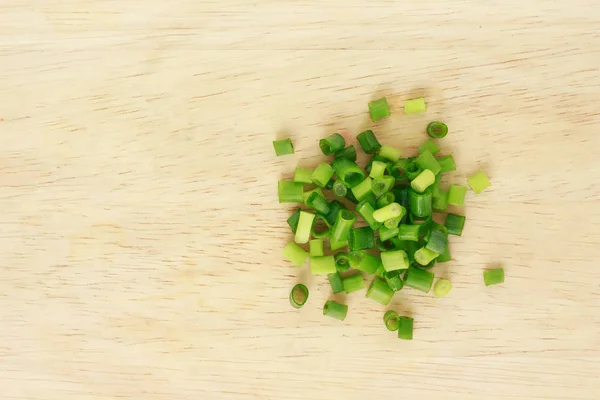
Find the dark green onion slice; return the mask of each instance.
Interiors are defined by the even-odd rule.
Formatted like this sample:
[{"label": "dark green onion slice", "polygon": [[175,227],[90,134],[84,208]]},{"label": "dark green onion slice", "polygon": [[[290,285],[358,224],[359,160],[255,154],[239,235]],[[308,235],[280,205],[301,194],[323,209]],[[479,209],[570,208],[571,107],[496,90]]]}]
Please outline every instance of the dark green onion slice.
[{"label": "dark green onion slice", "polygon": [[363,219],[368,223],[369,227],[373,230],[378,230],[381,225],[381,223],[377,221],[373,218],[373,213],[375,210],[373,206],[367,200],[363,200],[357,205],[356,210]]},{"label": "dark green onion slice", "polygon": [[446,218],[445,225],[448,230],[448,234],[456,235],[457,236],[461,236],[465,222],[465,217],[458,215],[449,213]]},{"label": "dark green onion slice", "polygon": [[335,180],[335,181],[332,188],[333,192],[336,197],[345,197],[348,191],[347,188],[341,180]]},{"label": "dark green onion slice", "polygon": [[311,193],[306,202],[307,205],[312,208],[320,214],[326,215],[330,212],[330,208],[329,204],[323,196],[316,192]]},{"label": "dark green onion slice", "polygon": [[384,278],[388,284],[388,285],[392,290],[397,291],[401,290],[404,286],[404,280],[403,280],[401,275],[403,271],[399,270],[394,270],[396,271],[389,271],[384,272]]},{"label": "dark green onion slice", "polygon": [[330,155],[335,153],[340,150],[344,149],[345,145],[346,145],[345,140],[339,133],[335,133],[325,138],[320,140],[319,143],[320,148],[324,155]]},{"label": "dark green onion slice", "polygon": [[301,208],[297,208],[295,212],[287,219],[287,222],[291,229],[294,234],[296,231],[300,215]]},{"label": "dark green onion slice", "polygon": [[352,188],[360,183],[364,180],[365,176],[362,170],[357,164],[350,160],[346,158],[337,158],[332,161],[331,165],[334,171],[337,176],[348,188]]},{"label": "dark green onion slice", "polygon": [[448,128],[446,124],[442,122],[435,121],[430,123],[429,123],[427,127],[427,133],[430,137],[438,139],[443,138],[447,135],[448,131]]},{"label": "dark green onion slice", "polygon": [[400,318],[399,316],[398,338],[405,340],[413,340],[413,329],[414,319],[409,317],[401,316]]},{"label": "dark green onion slice", "polygon": [[371,299],[376,301],[385,306],[387,306],[391,300],[395,292],[390,288],[386,281],[379,278],[375,278],[367,291],[366,296]]},{"label": "dark green onion slice", "polygon": [[348,234],[348,244],[351,251],[370,249],[374,247],[374,232],[371,228],[367,226],[368,227],[355,228],[350,230]]},{"label": "dark green onion slice", "polygon": [[314,238],[321,239],[325,238],[330,236],[331,229],[329,224],[325,217],[321,215],[316,215],[311,228],[311,233]]},{"label": "dark green onion slice", "polygon": [[363,251],[353,251],[348,254],[349,263],[352,268],[358,270],[371,274],[375,273],[381,265],[381,259],[378,257],[367,253]]},{"label": "dark green onion slice", "polygon": [[289,296],[290,304],[295,308],[301,308],[306,302],[308,300],[309,292],[308,288],[302,284],[296,284],[292,289]]},{"label": "dark green onion slice", "polygon": [[345,158],[355,162],[357,158],[357,154],[354,146],[350,144],[350,146],[336,152],[335,154],[335,158]]},{"label": "dark green onion slice", "polygon": [[434,274],[427,271],[416,268],[411,266],[406,273],[406,280],[405,285],[425,293],[429,292],[432,286],[434,278]]},{"label": "dark green onion slice", "polygon": [[317,186],[321,187],[325,187],[334,174],[334,171],[330,164],[324,163],[320,163],[315,169],[311,175],[311,179]]},{"label": "dark green onion slice", "polygon": [[398,330],[399,326],[399,318],[398,314],[394,311],[393,310],[389,310],[384,314],[383,319],[384,323],[386,327],[389,331],[394,331]]},{"label": "dark green onion slice", "polygon": [[323,310],[323,315],[325,315],[342,321],[347,317],[348,306],[334,301],[328,300],[325,304]]},{"label": "dark green onion slice", "polygon": [[370,154],[374,154],[380,150],[381,145],[374,134],[372,130],[367,130],[357,135],[357,139],[359,143],[363,149],[365,153]]},{"label": "dark green onion slice", "polygon": [[343,287],[346,293],[351,293],[363,289],[365,285],[363,277],[360,273],[354,275],[348,276],[342,279]]},{"label": "dark green onion slice", "polygon": [[339,272],[344,272],[350,269],[350,266],[348,256],[345,252],[340,252],[335,255],[336,269]]},{"label": "dark green onion slice", "polygon": [[342,279],[338,272],[326,275],[328,279],[333,293],[336,294],[344,291],[344,287],[343,284]]}]

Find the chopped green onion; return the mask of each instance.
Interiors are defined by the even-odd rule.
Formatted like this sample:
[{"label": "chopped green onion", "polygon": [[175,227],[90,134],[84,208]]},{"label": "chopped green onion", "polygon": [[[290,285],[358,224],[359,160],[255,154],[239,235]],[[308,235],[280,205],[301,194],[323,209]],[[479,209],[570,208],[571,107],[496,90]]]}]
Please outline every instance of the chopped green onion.
[{"label": "chopped green onion", "polygon": [[376,301],[385,306],[387,306],[391,300],[395,292],[393,291],[385,281],[379,278],[375,278],[370,286],[367,291],[366,296],[371,299]]},{"label": "chopped green onion", "polygon": [[344,289],[346,293],[350,293],[363,289],[365,286],[364,280],[361,274],[357,274],[346,277],[342,280],[343,286]]},{"label": "chopped green onion", "polygon": [[324,189],[328,190],[332,190],[335,182],[336,181],[334,177],[332,177],[327,183],[324,188]]},{"label": "chopped green onion", "polygon": [[410,317],[401,316],[398,320],[398,338],[405,340],[413,340],[413,329],[414,319]]},{"label": "chopped green onion", "polygon": [[337,200],[334,200],[329,203],[330,208],[330,212],[326,215],[324,217],[327,222],[330,226],[334,225],[335,222],[337,218],[338,213],[343,209],[347,209],[346,208],[342,203]]},{"label": "chopped green onion", "polygon": [[310,267],[312,275],[324,274],[328,274],[336,272],[336,265],[335,260],[333,255],[329,255],[327,256],[322,256],[310,257]]},{"label": "chopped green onion", "polygon": [[398,238],[401,240],[412,241],[417,242],[419,239],[419,230],[420,226],[418,225],[400,224],[399,229]]},{"label": "chopped green onion", "polygon": [[404,216],[400,217],[391,218],[389,219],[384,222],[384,226],[389,229],[397,229],[397,228],[401,221]]},{"label": "chopped green onion", "polygon": [[335,154],[335,158],[345,158],[355,162],[357,158],[355,147],[352,145],[349,146],[336,152]]},{"label": "chopped green onion", "polygon": [[451,261],[451,257],[449,249],[449,245],[447,245],[445,251],[438,256],[436,260],[437,260],[438,263],[442,263],[444,262]]},{"label": "chopped green onion", "polygon": [[356,204],[359,203],[357,199],[354,196],[351,190],[348,190],[346,197],[349,201]]},{"label": "chopped green onion", "polygon": [[372,191],[372,180],[370,177],[366,177],[362,182],[352,188],[351,190],[354,196],[359,202],[365,199]]},{"label": "chopped green onion", "polygon": [[376,201],[376,205],[378,208],[382,208],[394,202],[395,198],[394,194],[390,191],[388,191],[380,196]]},{"label": "chopped green onion", "polygon": [[363,181],[365,176],[364,173],[356,163],[346,158],[337,158],[332,161],[331,165],[334,171],[337,176],[348,188],[352,188],[357,185]]},{"label": "chopped green onion", "polygon": [[437,194],[433,196],[432,202],[432,206],[433,210],[441,212],[445,212],[447,208],[448,205],[448,201],[449,191],[439,190]]},{"label": "chopped green onion", "polygon": [[379,208],[378,205],[378,200],[372,192],[370,193],[369,193],[363,201],[365,201],[369,203],[372,207],[377,208],[375,207]]},{"label": "chopped green onion", "polygon": [[294,174],[293,182],[297,182],[309,184],[312,184],[311,176],[313,172],[313,170],[312,169],[300,168],[296,168]]},{"label": "chopped green onion", "polygon": [[449,213],[446,218],[445,225],[448,230],[448,233],[453,235],[460,236],[462,235],[462,231],[465,223],[465,217],[458,215]]},{"label": "chopped green onion", "polygon": [[330,212],[330,208],[329,204],[323,196],[316,192],[311,193],[306,202],[307,205],[315,210],[320,214],[326,215]]},{"label": "chopped green onion", "polygon": [[409,163],[408,159],[404,158],[398,160],[395,164],[393,164],[390,170],[390,175],[394,177],[394,178],[399,181],[404,180],[407,178],[406,168],[407,169]]},{"label": "chopped green onion", "polygon": [[323,154],[327,156],[333,154],[338,151],[343,150],[346,144],[345,140],[342,135],[338,134],[339,133],[335,133],[319,141],[319,145],[321,150]]},{"label": "chopped green onion", "polygon": [[408,270],[406,274],[406,278],[405,285],[425,293],[429,292],[432,286],[434,278],[434,274],[430,272],[419,269],[411,266]]},{"label": "chopped green onion", "polygon": [[408,189],[410,189],[406,186],[395,186],[392,190],[393,193],[397,202],[406,208],[410,207],[409,206],[408,195]]},{"label": "chopped green onion", "polygon": [[373,206],[366,200],[363,200],[357,205],[356,210],[363,219],[368,223],[369,227],[373,230],[378,230],[381,225],[381,223],[377,221],[373,218],[373,213],[375,210]]},{"label": "chopped green onion", "polygon": [[429,123],[427,127],[427,132],[430,137],[438,139],[446,136],[448,132],[448,128],[446,124],[442,122],[439,122],[436,121]]},{"label": "chopped green onion", "polygon": [[440,255],[436,252],[425,247],[421,247],[423,248],[418,249],[414,254],[415,261],[419,264],[423,266],[427,265],[437,257]]},{"label": "chopped green onion", "polygon": [[375,242],[377,249],[378,249],[383,252],[384,251],[388,251],[395,250],[394,244],[389,239],[385,241],[382,240],[381,237],[378,237]]},{"label": "chopped green onion", "polygon": [[402,218],[406,212],[406,209],[397,203],[393,202],[393,203],[389,204],[384,207],[377,210],[373,213],[373,217],[376,221],[380,222],[384,222],[389,219],[398,217]]},{"label": "chopped green onion", "polygon": [[330,234],[330,226],[326,219],[321,215],[317,215],[314,221],[311,229],[311,233],[314,238],[322,239],[328,237]]},{"label": "chopped green onion", "polygon": [[498,284],[503,283],[505,278],[504,273],[504,269],[502,268],[497,268],[495,269],[487,270],[483,272],[484,278],[484,282],[486,286],[489,286]]},{"label": "chopped green onion", "polygon": [[294,234],[296,231],[300,215],[301,209],[302,208],[297,208],[295,212],[287,219],[287,222],[291,229]]},{"label": "chopped green onion", "polygon": [[371,164],[370,173],[370,177],[374,179],[380,178],[383,177],[387,167],[386,163],[385,163],[381,161],[373,161]]},{"label": "chopped green onion", "polygon": [[371,117],[372,121],[374,122],[386,117],[390,116],[389,106],[385,97],[374,101],[373,101],[368,104]]},{"label": "chopped green onion", "polygon": [[322,239],[313,239],[309,241],[309,254],[311,257],[324,256],[324,240]]},{"label": "chopped green onion", "polygon": [[425,150],[416,158],[415,163],[419,166],[421,170],[430,170],[435,176],[440,172],[441,168],[437,160],[434,156],[429,150]]},{"label": "chopped green onion", "polygon": [[329,164],[325,163],[320,163],[317,167],[313,172],[311,176],[311,180],[317,185],[321,187],[325,187],[334,174],[333,168]]},{"label": "chopped green onion", "polygon": [[432,213],[432,199],[431,190],[427,189],[422,193],[418,193],[411,189],[408,193],[410,210],[413,215],[419,217],[429,217]]},{"label": "chopped green onion", "polygon": [[299,244],[303,244],[308,243],[311,233],[311,231],[316,215],[305,211],[301,211],[295,236],[295,242]]},{"label": "chopped green onion", "polygon": [[359,250],[370,249],[374,247],[374,232],[371,228],[367,226],[368,227],[357,228],[351,229],[348,234],[348,244],[351,251]]},{"label": "chopped green onion", "polygon": [[424,98],[417,98],[419,99],[407,100],[405,101],[404,106],[405,110],[405,114],[422,113],[426,112],[426,106]]},{"label": "chopped green onion", "polygon": [[441,230],[435,229],[431,229],[428,240],[425,246],[425,248],[439,254],[443,253],[448,243],[447,236]]},{"label": "chopped green onion", "polygon": [[453,205],[460,206],[464,205],[464,201],[466,193],[467,188],[463,186],[457,185],[450,185],[448,199],[448,204]]},{"label": "chopped green onion", "polygon": [[374,134],[372,130],[367,130],[357,135],[357,139],[359,143],[363,149],[365,153],[370,154],[374,154],[380,150],[381,145]]},{"label": "chopped green onion", "polygon": [[409,262],[408,257],[405,251],[401,250],[394,250],[394,251],[381,252],[381,260],[385,270],[389,272],[389,271],[400,270],[405,270],[409,268]]},{"label": "chopped green onion", "polygon": [[440,171],[442,173],[450,171],[456,170],[456,165],[455,163],[452,155],[446,155],[448,156],[444,156],[437,158],[437,161],[441,168]]},{"label": "chopped green onion", "polygon": [[278,181],[278,191],[279,203],[290,202],[296,202],[301,203],[303,200],[303,184],[298,182],[284,181]]},{"label": "chopped green onion", "polygon": [[331,239],[335,242],[339,243],[347,240],[348,234],[355,222],[357,218],[355,214],[350,211],[346,210],[341,210],[338,214],[337,218],[331,232]]},{"label": "chopped green onion", "polygon": [[391,161],[395,163],[400,159],[402,152],[402,151],[393,147],[387,145],[383,145],[380,149],[379,154],[379,156]]},{"label": "chopped green onion", "polygon": [[383,226],[379,228],[379,237],[382,241],[386,241],[398,235],[399,229],[398,227],[390,228],[385,227],[387,226]]},{"label": "chopped green onion", "polygon": [[336,241],[334,239],[330,238],[329,243],[330,241],[330,249],[333,251],[338,250],[344,248],[348,246],[348,243],[347,239]]},{"label": "chopped green onion", "polygon": [[403,281],[401,274],[404,272],[401,270],[395,270],[388,272],[384,272],[384,278],[388,284],[389,287],[394,291],[400,291],[404,286],[404,279]]},{"label": "chopped green onion", "polygon": [[386,272],[382,264],[377,268],[377,269],[374,274],[378,277],[382,279],[384,279],[385,272]]},{"label": "chopped green onion", "polygon": [[414,161],[409,161],[405,171],[406,171],[406,175],[408,179],[408,180],[412,180],[418,176],[422,171],[422,168],[413,160]]},{"label": "chopped green onion", "polygon": [[335,180],[335,181],[332,188],[333,190],[334,195],[338,197],[345,197],[348,191],[347,188],[341,180]]},{"label": "chopped green onion", "polygon": [[484,190],[491,185],[490,181],[485,174],[481,170],[474,175],[467,179],[468,184],[474,192],[475,194],[479,194]]},{"label": "chopped green onion", "polygon": [[291,305],[295,308],[301,308],[306,302],[308,300],[309,292],[308,288],[302,284],[296,284],[290,292],[289,299]]},{"label": "chopped green onion", "polygon": [[399,326],[399,319],[398,315],[395,311],[391,310],[389,310],[384,314],[383,319],[384,323],[386,327],[389,331],[394,331],[398,330]]},{"label": "chopped green onion", "polygon": [[336,269],[339,272],[344,272],[350,269],[349,261],[348,256],[345,252],[340,252],[335,255]]},{"label": "chopped green onion", "polygon": [[447,295],[451,290],[452,289],[452,285],[450,281],[445,279],[439,279],[436,283],[433,290],[435,298],[436,297],[443,297]]},{"label": "chopped green onion", "polygon": [[309,254],[303,249],[299,245],[292,241],[291,241],[283,248],[283,257],[289,261],[297,267],[301,267],[308,257]]},{"label": "chopped green onion", "polygon": [[419,193],[423,192],[435,182],[435,176],[432,171],[428,169],[424,169],[411,183],[411,188],[415,191]]},{"label": "chopped green onion", "polygon": [[308,206],[307,201],[311,194],[315,192],[319,194],[323,197],[324,197],[324,195],[322,189],[319,187],[316,188],[308,191],[303,192],[303,203]]},{"label": "chopped green onion", "polygon": [[429,139],[422,145],[418,148],[418,153],[421,154],[425,152],[425,151],[429,151],[432,155],[439,153],[440,149],[436,142],[431,139]]},{"label": "chopped green onion", "polygon": [[348,306],[334,301],[328,300],[325,304],[323,310],[323,315],[324,315],[343,321],[347,317]]},{"label": "chopped green onion", "polygon": [[383,194],[389,191],[393,187],[395,183],[395,179],[391,176],[386,175],[379,178],[372,179],[372,191],[375,196],[379,197]]},{"label": "chopped green onion", "polygon": [[375,273],[381,265],[381,261],[379,257],[369,254],[363,251],[353,251],[348,254],[349,263],[352,268],[371,274]]},{"label": "chopped green onion", "polygon": [[273,145],[277,156],[281,156],[290,154],[294,154],[294,148],[290,138],[285,139],[276,141],[273,141]]},{"label": "chopped green onion", "polygon": [[327,277],[331,287],[333,293],[336,294],[344,291],[344,287],[343,284],[342,279],[338,272],[328,274]]}]

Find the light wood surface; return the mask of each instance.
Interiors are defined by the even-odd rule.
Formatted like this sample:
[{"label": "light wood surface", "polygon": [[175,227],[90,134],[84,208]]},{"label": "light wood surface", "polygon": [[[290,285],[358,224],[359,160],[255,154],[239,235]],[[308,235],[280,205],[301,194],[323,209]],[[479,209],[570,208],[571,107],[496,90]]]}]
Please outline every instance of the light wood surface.
[{"label": "light wood surface", "polygon": [[[47,0],[3,0],[0,5],[0,208],[0,391],[6,400],[139,399],[313,400],[426,399],[471,400],[508,399],[598,399],[600,395],[600,164],[597,157],[600,146],[600,11],[597,1],[343,1]],[[347,297],[350,311],[344,324],[321,316],[321,307],[330,294],[326,280],[282,261],[280,251],[291,235],[285,221],[293,206],[277,204],[276,182],[299,165],[313,165],[321,159],[316,140],[336,131],[352,137],[369,126],[385,142],[412,152],[424,139],[423,127],[432,119],[446,120],[452,132],[440,144],[454,155],[460,169],[446,180],[465,184],[465,177],[480,168],[490,175],[494,188],[476,197],[468,193],[464,236],[452,239],[453,261],[434,271],[451,279],[456,288],[443,300],[407,289],[396,296],[391,307],[415,317],[415,340],[400,341],[384,329],[381,318],[384,308],[356,293]],[[366,102],[386,94],[394,116],[378,124],[369,123]],[[296,281],[307,282],[312,292],[308,304],[300,311],[290,308],[286,295]],[[497,262],[506,268],[506,284],[484,288],[481,271]],[[425,95],[430,109],[426,115],[406,116],[400,111],[405,98]],[[274,157],[271,140],[290,135],[298,153],[285,159]]]}]

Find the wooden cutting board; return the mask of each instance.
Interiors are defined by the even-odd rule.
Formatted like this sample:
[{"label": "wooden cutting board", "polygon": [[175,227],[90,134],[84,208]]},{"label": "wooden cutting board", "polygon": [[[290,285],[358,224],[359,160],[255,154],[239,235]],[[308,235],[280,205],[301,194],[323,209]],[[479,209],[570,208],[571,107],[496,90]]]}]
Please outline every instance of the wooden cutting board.
[{"label": "wooden cutting board", "polygon": [[[33,2],[5,0],[0,5],[0,208],[0,378],[3,400],[142,399],[308,400],[430,399],[460,400],[600,398],[600,161],[600,71],[599,7],[593,0],[555,1],[271,1],[48,0]],[[281,259],[281,248],[292,237],[285,222],[294,206],[277,204],[276,181],[290,178],[295,166],[313,166],[324,158],[318,151],[317,139],[337,131],[352,139],[364,129],[373,129],[381,141],[403,149],[410,156],[425,139],[424,128],[430,120],[446,120],[451,132],[439,144],[455,157],[459,169],[444,182],[465,184],[465,178],[479,169],[489,174],[494,186],[480,195],[467,194],[464,236],[451,239],[452,261],[433,270],[454,283],[454,290],[443,300],[408,289],[397,294],[389,308],[415,318],[414,341],[400,341],[382,325],[383,308],[356,292],[345,299],[351,310],[343,323],[321,316],[322,304],[331,296],[325,277],[311,277],[307,266],[297,269]],[[386,95],[393,115],[377,123],[369,122],[367,102]],[[306,282],[312,293],[302,310],[291,309],[286,296],[297,281]],[[505,266],[506,284],[485,288],[481,271],[494,265]],[[430,108],[425,115],[403,116],[403,100],[424,95]],[[276,159],[270,141],[289,136],[294,140],[296,155]]]}]

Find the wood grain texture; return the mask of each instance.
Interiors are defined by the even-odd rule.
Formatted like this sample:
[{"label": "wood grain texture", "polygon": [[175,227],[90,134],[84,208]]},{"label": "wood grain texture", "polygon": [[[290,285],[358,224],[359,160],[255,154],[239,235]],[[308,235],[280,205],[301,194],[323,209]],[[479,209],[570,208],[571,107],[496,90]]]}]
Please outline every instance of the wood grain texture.
[{"label": "wood grain texture", "polygon": [[[227,1],[5,0],[0,4],[0,182],[2,186],[0,225],[0,387],[6,400],[143,399],[294,400],[404,398],[463,400],[528,399],[599,399],[600,366],[600,164],[598,160],[600,117],[600,11],[596,1],[382,1]],[[382,140],[411,152],[423,139],[425,123],[435,118],[446,120],[452,131],[441,145],[453,153],[460,169],[448,181],[465,183],[465,177],[480,168],[491,176],[493,190],[467,198],[467,224],[462,238],[452,238],[453,260],[435,273],[451,278],[456,289],[443,301],[407,289],[394,298],[393,308],[415,316],[415,341],[404,342],[385,331],[381,319],[383,308],[356,293],[348,297],[349,316],[343,324],[321,317],[321,306],[329,296],[328,283],[282,261],[279,253],[290,236],[285,220],[293,207],[277,204],[276,181],[290,176],[296,165],[312,165],[321,159],[316,140],[337,130],[351,137],[371,126]],[[376,125],[368,122],[367,101],[386,94],[394,115]],[[312,295],[303,310],[292,310],[286,299],[290,288],[298,279],[308,283]],[[506,285],[485,289],[481,270],[497,261],[506,268]],[[402,100],[419,95],[428,98],[429,113],[418,116],[402,116]],[[270,141],[289,134],[298,149],[295,156],[275,159]]]}]

